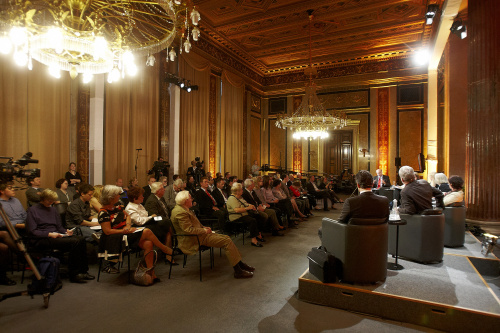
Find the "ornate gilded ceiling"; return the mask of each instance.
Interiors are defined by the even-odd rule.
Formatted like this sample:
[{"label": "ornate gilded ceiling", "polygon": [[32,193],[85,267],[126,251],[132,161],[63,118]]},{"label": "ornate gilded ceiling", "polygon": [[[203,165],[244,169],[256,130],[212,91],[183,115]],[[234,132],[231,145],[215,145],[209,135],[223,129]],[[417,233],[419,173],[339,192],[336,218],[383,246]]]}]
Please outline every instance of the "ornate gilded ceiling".
[{"label": "ornate gilded ceiling", "polygon": [[308,65],[308,24],[309,20],[307,10],[312,9],[314,17],[312,31],[312,63],[321,68],[391,58],[404,58],[429,43],[433,26],[424,24],[427,5],[432,2],[442,5],[443,0],[295,0],[197,0],[193,1],[202,15],[201,27],[204,32],[203,38],[208,38],[211,44],[232,55],[261,75],[267,77],[302,71]]}]

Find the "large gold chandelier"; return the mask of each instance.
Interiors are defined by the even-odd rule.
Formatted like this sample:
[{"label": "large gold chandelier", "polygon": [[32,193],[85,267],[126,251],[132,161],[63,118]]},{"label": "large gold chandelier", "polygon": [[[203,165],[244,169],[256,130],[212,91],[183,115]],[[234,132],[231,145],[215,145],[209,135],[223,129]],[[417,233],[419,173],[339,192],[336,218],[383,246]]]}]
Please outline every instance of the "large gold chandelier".
[{"label": "large gold chandelier", "polygon": [[298,139],[303,138],[307,139],[326,138],[329,136],[328,131],[343,128],[347,123],[347,119],[345,113],[338,111],[334,111],[334,114],[329,113],[323,106],[316,93],[317,88],[313,78],[317,74],[317,70],[312,65],[311,34],[311,25],[313,17],[312,11],[308,11],[309,17],[309,67],[304,71],[305,75],[309,75],[309,82],[306,84],[305,93],[301,104],[294,113],[290,117],[286,114],[278,114],[277,119],[276,126],[283,129],[288,128],[293,131],[293,138]]},{"label": "large gold chandelier", "polygon": [[133,75],[138,71],[134,58],[145,57],[147,66],[153,66],[155,62],[155,54],[167,48],[167,61],[174,61],[177,54],[174,47],[169,48],[173,43],[176,36],[180,37],[178,52],[189,52],[191,48],[191,39],[197,41],[201,33],[197,26],[201,16],[191,2],[176,0],[139,1],[125,0],[33,0],[29,1],[7,0],[0,3],[0,52],[4,54],[13,54],[14,61],[21,66],[27,66],[31,71],[33,59],[49,67],[49,72],[56,77],[60,77],[60,71],[68,71],[73,78],[82,73],[84,82],[88,82],[94,74],[108,73],[108,82],[113,82],[128,75]]}]

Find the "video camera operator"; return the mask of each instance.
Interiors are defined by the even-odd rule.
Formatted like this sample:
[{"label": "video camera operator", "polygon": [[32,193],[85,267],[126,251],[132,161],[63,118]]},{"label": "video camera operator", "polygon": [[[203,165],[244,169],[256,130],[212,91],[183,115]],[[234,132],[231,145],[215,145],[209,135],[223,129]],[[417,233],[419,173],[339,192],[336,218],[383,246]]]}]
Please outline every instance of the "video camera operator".
[{"label": "video camera operator", "polygon": [[153,163],[153,167],[148,172],[148,174],[154,173],[155,177],[157,181],[161,178],[160,177],[164,176],[168,177],[168,170],[170,166],[168,162],[164,160],[162,156],[158,157],[158,160]]},{"label": "video camera operator", "polygon": [[200,157],[196,157],[194,161],[191,161],[191,167],[188,168],[187,173],[187,178],[188,180],[191,175],[194,179],[196,184],[200,184],[200,179],[206,175],[204,168],[204,162],[203,160],[202,162]]}]

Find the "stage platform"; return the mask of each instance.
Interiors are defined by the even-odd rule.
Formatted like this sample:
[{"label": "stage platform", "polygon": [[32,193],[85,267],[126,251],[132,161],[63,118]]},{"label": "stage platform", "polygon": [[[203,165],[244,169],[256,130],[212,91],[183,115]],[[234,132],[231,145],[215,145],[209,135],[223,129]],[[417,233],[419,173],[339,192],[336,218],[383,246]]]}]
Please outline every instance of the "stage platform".
[{"label": "stage platform", "polygon": [[[376,316],[387,319],[419,325],[439,330],[452,332],[491,331],[500,331],[500,261],[492,253],[486,257],[481,254],[481,244],[472,234],[467,233],[464,247],[456,248],[445,248],[443,263],[426,265],[402,259],[397,260],[405,269],[398,271],[388,271],[386,282],[372,285],[356,285],[344,283],[325,284],[319,281],[307,271],[299,279],[299,287],[298,296],[300,300],[355,312]],[[388,261],[393,262],[393,257],[389,256]]]}]

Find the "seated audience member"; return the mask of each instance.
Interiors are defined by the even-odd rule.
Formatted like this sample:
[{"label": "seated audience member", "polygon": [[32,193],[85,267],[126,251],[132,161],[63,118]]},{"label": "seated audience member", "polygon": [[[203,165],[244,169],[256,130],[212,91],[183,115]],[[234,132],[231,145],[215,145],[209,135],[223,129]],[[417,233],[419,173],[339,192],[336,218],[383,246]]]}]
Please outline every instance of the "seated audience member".
[{"label": "seated audience member", "polygon": [[205,216],[218,219],[218,225],[222,227],[225,223],[227,212],[225,208],[220,208],[217,206],[217,202],[208,189],[208,181],[207,177],[202,177],[200,180],[200,184],[201,188],[196,191],[194,197],[199,206],[200,214],[205,215]]},{"label": "seated audience member", "polygon": [[78,171],[76,171],[76,163],[72,162],[71,161],[69,165],[69,169],[70,170],[65,173],[65,178],[68,182],[69,186],[68,185],[68,190],[70,194],[70,196],[75,194],[78,185],[82,182],[82,178]]},{"label": "seated audience member", "polygon": [[91,217],[93,218],[97,218],[99,210],[101,209],[100,198],[104,185],[97,185],[95,186],[94,187],[94,192],[92,197],[89,202],[91,211]]},{"label": "seated audience member", "polygon": [[303,203],[304,209],[304,213],[307,215],[313,215],[310,210],[311,209],[309,200],[306,198],[302,197],[301,187],[301,183],[298,181],[294,181],[289,188],[290,193],[295,199],[297,203]]},{"label": "seated audience member", "polygon": [[373,179],[373,188],[380,189],[378,188],[385,187],[390,187],[391,185],[389,176],[385,175],[383,175],[382,169],[377,169],[376,171],[377,177],[376,175]]},{"label": "seated audience member", "polygon": [[428,172],[428,181],[432,187],[436,187],[435,178],[436,172],[434,171],[430,171],[432,172]]},{"label": "seated audience member", "polygon": [[44,189],[40,187],[41,183],[41,181],[40,177],[36,177],[32,178],[28,178],[28,184],[31,186],[26,190],[25,194],[27,199],[28,207],[30,207],[40,202],[40,197],[41,193]]},{"label": "seated audience member", "polygon": [[[117,178],[114,184],[122,189],[122,191],[120,195],[120,201],[125,207],[127,203],[128,205],[128,197],[127,193],[129,188],[123,187],[123,179],[121,178]],[[95,190],[94,193],[95,195]],[[98,198],[97,199],[98,201]],[[91,203],[92,205],[92,202]]]},{"label": "seated audience member", "polygon": [[399,175],[404,185],[405,185],[400,194],[401,198],[401,203],[399,207],[399,212],[403,214],[410,214],[410,215],[422,213],[425,209],[432,209],[432,197],[434,196],[440,207],[443,199],[443,194],[437,189],[431,187],[430,184],[425,181],[416,181],[415,178],[414,169],[409,166],[402,166],[399,171]]},{"label": "seated audience member", "polygon": [[[274,196],[279,199],[278,206],[279,207],[283,206],[287,211],[288,212],[290,212],[290,206],[291,208],[291,213],[295,212],[295,215],[299,217],[301,221],[304,221],[305,215],[301,213],[295,201],[288,198],[284,192],[282,188],[283,183],[282,183],[280,179],[274,179],[272,185],[272,191]],[[292,220],[294,220],[293,217]]]},{"label": "seated audience member", "polygon": [[186,254],[195,254],[198,250],[199,244],[210,247],[223,248],[230,264],[234,269],[234,277],[238,279],[241,278],[249,278],[253,277],[254,268],[246,264],[241,261],[241,256],[237,248],[229,236],[215,233],[208,227],[204,227],[196,217],[194,213],[190,210],[193,200],[188,191],[181,191],[176,197],[176,205],[172,212],[172,220],[176,233],[194,235],[198,235],[199,243],[195,237],[188,237],[178,236],[178,245],[182,252]]},{"label": "seated audience member", "polygon": [[94,189],[92,185],[84,183],[79,185],[79,190],[81,194],[79,198],[73,201],[69,206],[66,212],[66,227],[70,229],[78,227],[86,241],[93,242],[92,235],[95,231],[89,228],[100,224],[97,222],[92,222],[90,203],[94,193]]},{"label": "seated audience member", "polygon": [[196,191],[196,185],[195,181],[194,176],[188,176],[188,181],[186,186],[186,190],[188,190],[193,196]]},{"label": "seated audience member", "polygon": [[257,220],[249,215],[249,212],[256,212],[256,207],[247,203],[242,197],[243,190],[241,183],[234,183],[231,189],[232,195],[228,198],[227,205],[227,209],[229,214],[229,218],[230,222],[243,222],[248,226],[252,240],[252,246],[259,247],[264,247],[260,242],[264,241],[260,231],[263,226],[259,226]]},{"label": "seated audience member", "polygon": [[452,176],[448,179],[451,190],[451,191],[446,194],[443,199],[444,205],[447,206],[458,204],[464,205],[464,195],[463,188],[464,182],[462,178],[458,176]]},{"label": "seated audience member", "polygon": [[[278,221],[280,225],[280,229],[284,229],[281,217],[282,213],[280,209],[273,203],[267,202],[265,197],[263,193],[263,177],[259,176],[258,177],[254,177],[254,189],[253,193],[257,196],[261,203],[262,204],[267,208],[274,210],[276,214]],[[273,197],[275,196],[272,196],[273,200],[277,200],[278,199]],[[272,189],[271,191],[271,196],[272,194]]]},{"label": "seated audience member", "polygon": [[129,181],[129,185],[128,187],[129,189],[133,187],[137,187],[138,185],[138,179],[135,177],[131,178]]},{"label": "seated audience member", "polygon": [[171,236],[170,232],[171,224],[169,220],[155,220],[156,214],[149,214],[142,204],[144,189],[137,187],[130,190],[129,193],[130,203],[125,207],[125,212],[129,215],[134,226],[142,227],[143,226],[151,230],[158,239],[163,242],[163,240],[168,247],[171,247]]},{"label": "seated audience member", "polygon": [[167,207],[170,211],[174,208],[176,204],[175,202],[175,198],[177,194],[181,191],[181,187],[183,182],[183,180],[178,178],[172,184],[167,186],[164,193],[163,197]]},{"label": "seated audience member", "polygon": [[[27,212],[26,211],[19,200],[15,196],[15,192],[12,185],[4,183],[0,183],[0,202],[6,214],[10,220],[12,225],[13,225],[17,228],[24,228],[27,216]],[[0,215],[0,228],[5,228],[5,222]]]},{"label": "seated audience member", "polygon": [[[229,178],[225,179],[225,188],[224,188],[227,198],[228,196],[228,199],[231,194],[231,190],[232,186],[236,181],[237,183],[238,177],[236,176],[229,176]],[[227,173],[225,174],[230,174],[228,173]]]},{"label": "seated audience member", "polygon": [[16,282],[11,279],[7,277],[7,270],[9,262],[9,251],[17,252],[18,250],[15,244],[8,231],[0,231],[0,285],[5,285],[9,286],[16,285]]},{"label": "seated audience member", "polygon": [[144,202],[142,203],[145,203],[151,194],[152,193],[151,188],[151,184],[152,184],[157,181],[153,174],[149,174],[147,178],[148,185],[147,185],[143,187],[144,191]]},{"label": "seated audience member", "polygon": [[436,173],[434,178],[435,180],[436,186],[439,190],[445,194],[452,191],[448,183],[448,179],[444,173]]},{"label": "seated audience member", "polygon": [[45,189],[40,196],[40,203],[28,209],[28,215],[26,224],[27,234],[33,238],[29,241],[35,249],[42,250],[57,249],[63,251],[69,252],[68,266],[70,281],[76,283],[83,283],[87,280],[93,280],[95,277],[89,274],[87,261],[85,241],[83,237],[74,235],[72,231],[64,228],[61,222],[59,213],[52,205],[58,198],[56,193],[49,189]]},{"label": "seated audience member", "polygon": [[342,203],[344,202],[342,201],[334,191],[332,183],[330,182],[326,176],[322,176],[324,177],[321,177],[321,182],[318,188],[321,190],[326,190],[330,195],[332,197],[335,199],[335,202]]},{"label": "seated audience member", "polygon": [[386,197],[374,194],[371,190],[375,183],[371,174],[365,170],[361,170],[356,174],[355,178],[359,194],[360,195],[346,199],[340,215],[338,219],[339,222],[346,223],[352,218],[365,218],[369,219],[380,218],[384,218],[388,219],[390,211],[389,210],[389,201]]},{"label": "seated audience member", "polygon": [[215,181],[215,186],[213,192],[212,190],[212,195],[216,201],[217,202],[217,206],[219,209],[225,207],[226,202],[228,197],[225,191],[224,190],[225,184],[225,180],[222,178],[217,178]]},{"label": "seated audience member", "polygon": [[[127,235],[127,242],[129,247],[133,249],[139,248],[144,250],[146,265],[148,268],[153,266],[153,255],[149,255],[155,246],[157,247],[171,259],[172,253],[172,249],[161,243],[151,230],[146,228],[136,233],[136,227],[132,227],[132,222],[130,216],[123,210],[122,206],[116,206],[119,200],[121,191],[119,187],[112,185],[107,185],[103,188],[100,200],[102,208],[98,216],[98,220],[102,228],[103,235],[101,236],[99,244],[99,252],[103,253],[106,249],[108,253],[121,253],[123,235]],[[157,281],[159,280],[153,271],[152,277]],[[157,183],[160,188],[162,183]]]},{"label": "seated audience member", "polygon": [[224,177],[224,178],[226,182],[226,184],[229,183],[229,178],[231,177],[230,172],[225,172]]},{"label": "seated audience member", "polygon": [[179,175],[178,174],[174,174],[173,177],[173,181],[177,180],[179,177]]},{"label": "seated audience member", "polygon": [[266,215],[263,219],[270,222],[271,227],[273,236],[285,236],[278,231],[284,229],[279,223],[278,219],[276,215],[276,211],[269,208],[261,202],[257,194],[254,190],[255,187],[253,179],[246,179],[244,182],[245,191],[244,189],[242,196],[244,200],[248,203],[257,207],[257,211],[261,216]]},{"label": "seated audience member", "polygon": [[171,247],[171,237],[173,229],[170,219],[169,220],[170,213],[163,198],[165,190],[160,182],[154,182],[151,186],[152,193],[144,205],[144,207],[150,215],[162,216],[162,221],[161,225],[164,235],[159,234],[161,241],[164,241],[167,246]]},{"label": "seated audience member", "polygon": [[58,196],[58,202],[56,203],[64,203],[68,205],[72,202],[72,197],[70,201],[70,196],[67,190],[68,188],[68,182],[67,180],[63,178],[58,180],[55,185],[56,189],[56,192]]},{"label": "seated audience member", "polygon": [[162,183],[162,184],[165,189],[168,185],[168,178],[165,176],[161,176],[158,181],[158,182]]},{"label": "seated audience member", "polygon": [[336,209],[334,206],[334,200],[327,190],[320,190],[317,186],[315,181],[315,177],[313,174],[309,179],[309,181],[306,186],[308,194],[314,195],[313,196],[317,199],[324,199],[324,210],[328,212],[328,204],[326,199],[330,199],[330,200],[332,204],[332,209]]}]

